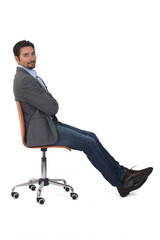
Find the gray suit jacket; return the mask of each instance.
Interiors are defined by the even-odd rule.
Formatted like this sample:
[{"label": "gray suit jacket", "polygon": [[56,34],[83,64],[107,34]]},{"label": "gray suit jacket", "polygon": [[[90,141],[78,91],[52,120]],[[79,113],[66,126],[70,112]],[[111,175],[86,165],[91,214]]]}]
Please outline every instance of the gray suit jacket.
[{"label": "gray suit jacket", "polygon": [[22,108],[24,116],[26,131],[25,133],[27,146],[30,147],[52,145],[56,142],[58,137],[56,129],[54,123],[50,117],[54,115],[58,112],[58,104],[51,94],[43,88],[39,82],[26,71],[24,69],[17,67],[17,71],[14,80],[14,84],[13,86],[15,98],[16,101],[20,101]]}]

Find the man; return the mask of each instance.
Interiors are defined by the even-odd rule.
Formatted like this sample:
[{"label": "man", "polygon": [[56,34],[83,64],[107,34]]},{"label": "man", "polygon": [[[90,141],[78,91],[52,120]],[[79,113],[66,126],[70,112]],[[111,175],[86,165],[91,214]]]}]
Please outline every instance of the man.
[{"label": "man", "polygon": [[123,197],[127,196],[130,192],[139,188],[142,186],[152,172],[153,168],[150,167],[142,170],[136,171],[130,170],[125,167],[120,165],[107,151],[102,145],[94,133],[81,130],[76,128],[62,123],[57,120],[56,115],[58,111],[58,103],[49,92],[45,84],[40,77],[38,77],[34,69],[36,64],[36,57],[34,44],[28,41],[23,40],[15,44],[13,50],[15,59],[18,64],[17,70],[14,81],[14,94],[16,100],[20,101],[24,116],[26,132],[26,142],[28,147],[44,146],[49,145],[57,145],[66,146],[76,150],[83,151],[96,169],[99,170],[106,180],[113,186],[117,187],[119,194]]}]

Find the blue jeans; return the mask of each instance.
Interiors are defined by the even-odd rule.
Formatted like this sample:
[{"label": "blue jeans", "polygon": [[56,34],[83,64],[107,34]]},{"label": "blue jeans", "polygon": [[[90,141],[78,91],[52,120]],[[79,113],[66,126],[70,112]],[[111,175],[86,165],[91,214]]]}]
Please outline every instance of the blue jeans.
[{"label": "blue jeans", "polygon": [[125,175],[128,169],[120,165],[107,151],[102,145],[95,134],[94,133],[82,130],[79,129],[66,124],[64,124],[58,121],[54,121],[54,123],[56,127],[58,135],[58,139],[55,145],[67,146],[68,147],[75,150],[83,151],[87,156],[90,161],[94,166],[112,186],[120,187],[122,186],[122,182],[121,181]]}]

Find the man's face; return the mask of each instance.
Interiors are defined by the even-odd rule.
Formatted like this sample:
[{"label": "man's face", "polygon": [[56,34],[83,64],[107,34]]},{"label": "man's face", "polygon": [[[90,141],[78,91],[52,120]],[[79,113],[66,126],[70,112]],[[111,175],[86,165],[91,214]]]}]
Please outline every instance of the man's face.
[{"label": "man's face", "polygon": [[31,69],[35,68],[36,63],[36,59],[35,50],[30,46],[25,46],[27,47],[22,47],[20,50],[19,59],[16,55],[15,58],[16,62],[20,65],[26,68]]}]

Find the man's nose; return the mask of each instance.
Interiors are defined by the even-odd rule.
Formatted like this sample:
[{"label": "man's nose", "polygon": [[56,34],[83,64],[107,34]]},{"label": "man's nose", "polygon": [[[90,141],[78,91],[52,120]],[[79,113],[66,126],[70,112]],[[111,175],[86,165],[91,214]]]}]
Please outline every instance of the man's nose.
[{"label": "man's nose", "polygon": [[35,56],[31,55],[30,57],[30,61],[35,61]]}]

